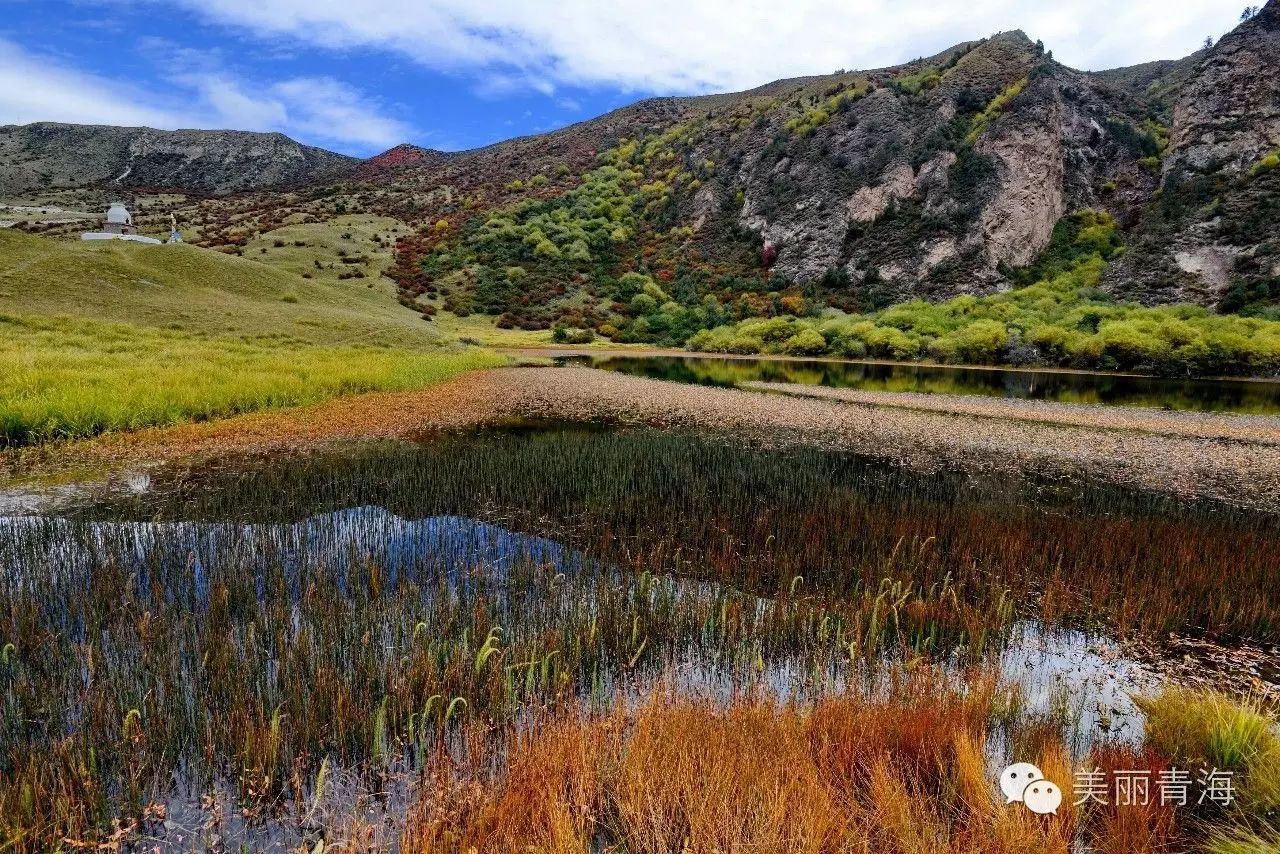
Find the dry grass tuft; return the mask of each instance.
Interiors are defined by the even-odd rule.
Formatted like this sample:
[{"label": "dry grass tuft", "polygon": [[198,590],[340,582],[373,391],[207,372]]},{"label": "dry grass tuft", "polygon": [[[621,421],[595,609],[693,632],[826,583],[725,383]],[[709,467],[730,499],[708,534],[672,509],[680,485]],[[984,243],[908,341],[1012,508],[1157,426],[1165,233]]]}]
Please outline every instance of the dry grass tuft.
[{"label": "dry grass tuft", "polygon": [[[831,697],[805,709],[763,696],[741,698],[726,704],[660,691],[648,697],[634,713],[556,721],[511,745],[507,771],[487,779],[485,795],[470,794],[469,809],[448,814],[439,787],[424,793],[409,825],[410,848],[422,851],[585,851],[592,845],[612,845],[636,854],[668,852],[774,852],[781,854],[870,851],[915,854],[1041,851],[1066,853],[1075,828],[1074,810],[1064,804],[1059,817],[1041,817],[999,802],[984,760],[984,742],[992,691],[983,683],[964,693],[933,686],[923,676],[896,686],[887,698]],[[1070,779],[1066,756],[1060,748],[1037,758],[1058,779]]]}]

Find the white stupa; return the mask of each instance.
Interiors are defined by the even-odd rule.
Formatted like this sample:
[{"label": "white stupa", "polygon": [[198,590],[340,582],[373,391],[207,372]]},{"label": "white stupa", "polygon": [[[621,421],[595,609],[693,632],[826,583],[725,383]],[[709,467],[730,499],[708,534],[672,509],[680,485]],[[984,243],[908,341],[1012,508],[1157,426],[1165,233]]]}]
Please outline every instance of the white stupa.
[{"label": "white stupa", "polygon": [[134,228],[131,215],[122,202],[113,202],[107,212],[105,225],[102,231],[96,232],[88,232],[81,235],[81,240],[125,240],[135,242],[151,244],[161,244],[160,240],[138,234]]}]

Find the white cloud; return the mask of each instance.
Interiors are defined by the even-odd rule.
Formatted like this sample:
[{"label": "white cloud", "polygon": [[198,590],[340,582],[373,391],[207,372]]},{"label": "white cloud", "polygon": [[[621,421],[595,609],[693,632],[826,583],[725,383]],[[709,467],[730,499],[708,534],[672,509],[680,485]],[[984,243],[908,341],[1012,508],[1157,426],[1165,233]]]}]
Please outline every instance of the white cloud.
[{"label": "white cloud", "polygon": [[301,134],[321,138],[345,138],[351,141],[384,149],[408,139],[412,131],[401,122],[381,115],[370,108],[368,100],[363,94],[341,82],[327,77],[308,77],[288,80],[271,86],[271,94],[287,107],[289,118],[288,124]]},{"label": "white cloud", "polygon": [[63,67],[51,60],[29,54],[13,44],[0,40],[0,123],[24,124],[36,121],[52,121],[133,126],[140,125],[170,128],[182,125],[182,112],[148,104],[146,94],[131,86],[106,80]]},{"label": "white cloud", "polygon": [[191,128],[279,131],[309,142],[331,145],[360,153],[374,153],[414,136],[410,126],[380,113],[376,104],[348,85],[328,77],[301,77],[275,82],[247,84],[221,69],[207,55],[189,51],[176,52],[158,92],[69,68],[54,59],[31,53],[0,39],[0,124],[45,121],[154,127],[164,129]]},{"label": "white cloud", "polygon": [[436,70],[480,72],[482,92],[507,92],[513,80],[545,93],[550,85],[603,85],[658,92],[705,92],[746,88],[783,77],[894,64],[1000,30],[1019,28],[1046,42],[1060,60],[1080,68],[1098,69],[1186,55],[1198,47],[1206,35],[1222,33],[1234,23],[1239,10],[1215,0],[1137,0],[1127,3],[1093,0],[1049,4],[1030,0],[787,0],[619,0],[609,3],[595,0],[313,0],[175,0],[204,19],[246,29],[262,37],[287,38],[331,49],[376,48],[397,52]]}]

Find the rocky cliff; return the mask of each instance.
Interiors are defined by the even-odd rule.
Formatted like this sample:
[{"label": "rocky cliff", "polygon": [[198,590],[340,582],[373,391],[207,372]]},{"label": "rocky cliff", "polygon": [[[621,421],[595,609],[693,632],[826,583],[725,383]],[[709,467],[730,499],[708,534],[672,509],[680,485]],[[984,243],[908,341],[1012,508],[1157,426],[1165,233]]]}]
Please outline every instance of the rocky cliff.
[{"label": "rocky cliff", "polygon": [[1235,310],[1256,301],[1280,301],[1280,123],[1280,2],[1274,0],[1199,57],[1190,73],[1173,92],[1172,123],[1167,149],[1162,154],[1160,191],[1147,199],[1139,222],[1128,238],[1132,250],[1109,271],[1108,284],[1116,293],[1150,303],[1184,301],[1220,304]]}]

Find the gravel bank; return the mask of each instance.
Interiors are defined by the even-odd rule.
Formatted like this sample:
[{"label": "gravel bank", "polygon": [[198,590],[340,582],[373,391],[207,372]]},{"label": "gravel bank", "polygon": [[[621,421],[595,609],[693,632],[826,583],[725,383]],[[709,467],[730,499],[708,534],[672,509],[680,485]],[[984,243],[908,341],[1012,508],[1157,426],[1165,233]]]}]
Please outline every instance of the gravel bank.
[{"label": "gravel bank", "polygon": [[420,391],[361,395],[303,409],[251,415],[221,421],[104,437],[93,441],[6,455],[11,477],[46,475],[78,466],[114,468],[186,456],[282,450],[359,437],[408,438],[432,429],[468,427],[523,416],[574,420],[601,419],[663,427],[696,427],[767,443],[801,443],[852,450],[926,470],[943,466],[990,473],[1032,471],[1045,476],[1086,476],[1118,485],[1280,511],[1280,419],[1223,417],[990,399],[817,390],[805,387],[806,396],[684,385],[580,367],[552,368],[502,368],[472,374]]},{"label": "gravel bank", "polygon": [[1205,439],[1224,439],[1280,445],[1280,416],[1240,415],[1162,410],[1146,408],[1100,405],[1085,405],[995,397],[928,394],[908,392],[873,392],[809,385],[763,382],[742,383],[744,388],[849,403],[1028,421],[1069,426],[1133,431]]}]

